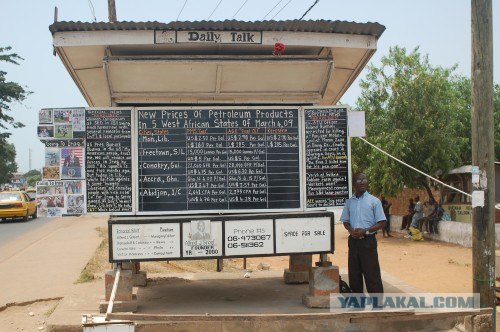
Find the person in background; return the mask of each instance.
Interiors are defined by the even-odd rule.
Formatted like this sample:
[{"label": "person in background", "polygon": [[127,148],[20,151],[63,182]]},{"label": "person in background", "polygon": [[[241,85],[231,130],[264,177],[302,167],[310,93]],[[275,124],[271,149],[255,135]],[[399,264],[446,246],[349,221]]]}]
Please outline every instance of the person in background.
[{"label": "person in background", "polygon": [[436,207],[437,204],[435,200],[431,197],[428,202],[425,203],[426,208],[425,209],[423,218],[419,220],[419,229],[422,233],[423,232],[424,224],[425,226],[425,233],[429,233],[429,221],[433,218],[435,217]]},{"label": "person in background", "polygon": [[349,233],[348,242],[348,265],[349,283],[350,287],[354,293],[363,293],[363,278],[369,294],[378,293],[383,293],[383,286],[378,258],[376,234],[378,230],[382,229],[385,225],[386,220],[380,200],[367,192],[368,184],[368,179],[364,173],[356,173],[353,180],[355,194],[350,198],[346,202],[340,219]]},{"label": "person in background", "polygon": [[381,197],[381,203],[383,208],[384,214],[386,218],[386,222],[384,227],[382,230],[384,238],[385,237],[393,237],[390,233],[390,211],[389,211],[392,204],[387,201],[383,195]]},{"label": "person in background", "polygon": [[409,229],[412,219],[414,212],[415,206],[414,202],[412,198],[410,198],[409,201],[408,210],[408,214],[404,216],[402,221],[401,230],[405,230],[403,229],[409,230]]},{"label": "person in background", "polygon": [[415,198],[415,202],[414,213],[412,217],[411,227],[417,228],[418,230],[420,219],[423,218],[423,208],[422,204],[418,195]]}]

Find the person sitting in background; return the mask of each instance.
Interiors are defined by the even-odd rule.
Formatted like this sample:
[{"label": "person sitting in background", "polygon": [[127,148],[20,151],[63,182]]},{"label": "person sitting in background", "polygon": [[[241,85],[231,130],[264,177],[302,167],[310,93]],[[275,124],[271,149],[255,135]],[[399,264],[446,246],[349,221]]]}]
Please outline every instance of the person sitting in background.
[{"label": "person sitting in background", "polygon": [[431,234],[439,234],[438,229],[438,225],[439,221],[443,218],[444,210],[439,203],[436,202],[436,207],[434,211],[434,216],[430,219],[429,220],[429,229]]},{"label": "person sitting in background", "polygon": [[420,219],[419,224],[419,231],[424,232],[423,228],[425,224],[425,233],[429,233],[429,221],[435,217],[436,207],[437,204],[435,200],[431,197],[428,202],[425,203],[426,207],[426,209],[424,209],[424,215],[422,219]]},{"label": "person sitting in background", "polygon": [[410,225],[412,220],[413,214],[415,213],[414,208],[415,210],[415,205],[413,199],[411,198],[409,199],[408,214],[404,216],[402,221],[401,230],[405,230],[403,229],[409,230]]}]

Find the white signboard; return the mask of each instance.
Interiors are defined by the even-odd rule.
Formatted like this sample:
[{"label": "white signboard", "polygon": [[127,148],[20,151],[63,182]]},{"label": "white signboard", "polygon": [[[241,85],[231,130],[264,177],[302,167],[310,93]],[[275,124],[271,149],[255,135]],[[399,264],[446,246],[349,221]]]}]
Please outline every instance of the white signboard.
[{"label": "white signboard", "polygon": [[155,32],[155,43],[159,44],[170,43],[202,43],[225,44],[262,44],[262,32],[250,31],[204,31],[206,30],[180,31],[159,30]]},{"label": "white signboard", "polygon": [[253,255],[257,255],[274,254],[274,240],[273,219],[264,219],[262,220],[234,220],[225,222],[225,252],[226,256]]},{"label": "white signboard", "polygon": [[276,253],[290,253],[324,251],[331,251],[331,228],[330,223],[331,219],[328,217],[314,217],[312,218],[298,218],[276,219]]},{"label": "white signboard", "polygon": [[116,224],[112,225],[112,244],[113,260],[119,260],[152,259],[175,258],[180,258],[180,224],[176,223],[159,223],[157,224]]},{"label": "white signboard", "polygon": [[223,246],[222,241],[222,221],[211,222],[210,220],[196,220],[189,223],[183,223],[183,257],[199,257],[222,256],[222,250]]}]

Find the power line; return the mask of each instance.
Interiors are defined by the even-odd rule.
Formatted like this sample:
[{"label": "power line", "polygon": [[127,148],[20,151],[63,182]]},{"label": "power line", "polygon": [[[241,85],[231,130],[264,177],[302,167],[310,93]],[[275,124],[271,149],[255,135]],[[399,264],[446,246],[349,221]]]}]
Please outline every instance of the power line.
[{"label": "power line", "polygon": [[215,8],[212,12],[207,19],[208,20],[209,20],[220,5],[221,4],[223,0],[220,0],[216,7]]},{"label": "power line", "polygon": [[299,20],[302,20],[309,12],[319,1],[320,0],[315,0],[315,1],[309,8],[302,16]]},{"label": "power line", "polygon": [[289,0],[278,12],[270,19],[272,20],[285,8],[289,5],[287,4],[289,4],[294,0]]},{"label": "power line", "polygon": [[185,0],[185,1],[176,19],[176,21],[178,21],[180,16],[186,5],[188,0]]},{"label": "power line", "polygon": [[245,0],[243,4],[241,6],[236,12],[231,19],[235,19],[234,18],[245,5],[248,1],[249,0]]},{"label": "power line", "polygon": [[98,21],[97,20],[95,14],[95,9],[91,0],[88,0],[89,7],[93,16],[94,22]]},{"label": "power line", "polygon": [[284,0],[279,0],[273,8],[261,19],[264,20],[265,20],[265,19],[280,3]]}]

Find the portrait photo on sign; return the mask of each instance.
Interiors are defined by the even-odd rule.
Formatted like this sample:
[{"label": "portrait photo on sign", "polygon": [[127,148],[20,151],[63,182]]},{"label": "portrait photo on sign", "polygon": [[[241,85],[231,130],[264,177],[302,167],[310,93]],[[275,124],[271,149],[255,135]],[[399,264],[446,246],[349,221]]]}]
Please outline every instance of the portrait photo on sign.
[{"label": "portrait photo on sign", "polygon": [[64,181],[64,193],[67,195],[82,194],[83,192],[82,188],[83,186],[83,181]]},{"label": "portrait photo on sign", "polygon": [[209,240],[211,239],[211,235],[210,220],[192,220],[191,223],[191,239],[194,240]]},{"label": "portrait photo on sign", "polygon": [[73,132],[72,125],[68,125],[64,124],[65,125],[55,125],[54,132],[54,137],[57,138],[73,138]]},{"label": "portrait photo on sign", "polygon": [[52,148],[45,148],[45,166],[59,166],[60,162],[60,149],[58,148],[54,148],[50,147]]},{"label": "portrait photo on sign", "polygon": [[83,148],[62,148],[61,151],[61,157],[60,162],[61,162],[60,166],[67,167],[79,167],[83,166]]},{"label": "portrait photo on sign", "polygon": [[49,124],[53,123],[53,117],[52,119],[53,114],[53,110],[51,109],[41,109],[39,112],[39,123],[42,124]]},{"label": "portrait photo on sign", "polygon": [[68,195],[67,198],[67,202],[68,204],[67,209],[67,213],[70,214],[83,214],[85,209],[84,199],[84,195]]},{"label": "portrait photo on sign", "polygon": [[71,123],[72,117],[72,110],[70,109],[54,109],[54,123],[64,123],[68,124]]},{"label": "portrait photo on sign", "polygon": [[39,138],[53,138],[54,136],[54,126],[38,126],[37,129],[37,133]]},{"label": "portrait photo on sign", "polygon": [[43,167],[42,178],[45,180],[59,180],[60,178],[60,167],[56,166],[52,166],[48,167]]}]

